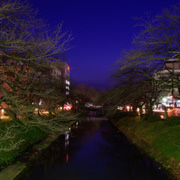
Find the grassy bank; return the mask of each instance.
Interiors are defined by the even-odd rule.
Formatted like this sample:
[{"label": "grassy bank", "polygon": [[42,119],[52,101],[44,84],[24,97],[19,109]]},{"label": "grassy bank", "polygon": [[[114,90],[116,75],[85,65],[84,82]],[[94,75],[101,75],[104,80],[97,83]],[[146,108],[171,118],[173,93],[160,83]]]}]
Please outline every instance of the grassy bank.
[{"label": "grassy bank", "polygon": [[14,121],[10,120],[6,121],[1,121],[0,124],[0,170],[2,169],[13,162],[17,157],[22,155],[24,151],[33,146],[37,143],[43,140],[45,137],[53,135],[57,135],[58,136],[65,132],[75,121],[73,120],[76,120],[79,114],[75,113],[66,112],[62,112],[58,114],[57,114],[52,117],[47,115],[41,116],[35,116],[35,119],[30,120],[22,119],[19,121]]},{"label": "grassy bank", "polygon": [[[11,164],[14,159],[18,156],[20,156],[23,151],[30,147],[34,144],[40,141],[46,137],[47,135],[47,133],[43,132],[43,131],[36,127],[32,127],[26,132],[23,127],[18,127],[18,131],[22,133],[17,134],[14,138],[11,138],[4,141],[1,141],[1,147],[5,148],[3,149],[5,150],[0,150],[0,169],[2,169],[8,165],[9,164]],[[13,148],[12,146],[21,140],[20,143],[17,148]],[[2,126],[6,126],[4,128],[6,128],[9,126],[6,124],[1,122],[1,128],[3,128]]]},{"label": "grassy bank", "polygon": [[151,117],[150,117],[146,120],[142,120],[141,121],[139,117],[124,117],[119,119],[113,120],[113,123],[132,141],[138,146],[150,155],[153,159],[159,163],[166,169],[175,177],[180,178],[180,117],[178,117],[170,118],[164,121],[160,120],[157,116],[153,116]]}]

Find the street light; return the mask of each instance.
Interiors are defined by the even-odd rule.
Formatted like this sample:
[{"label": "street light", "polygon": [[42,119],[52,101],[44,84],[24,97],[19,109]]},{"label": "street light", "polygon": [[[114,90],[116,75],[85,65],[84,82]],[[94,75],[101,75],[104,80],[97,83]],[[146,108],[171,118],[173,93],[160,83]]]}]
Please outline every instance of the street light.
[{"label": "street light", "polygon": [[167,97],[165,97],[161,100],[164,102],[168,101],[167,100]]}]

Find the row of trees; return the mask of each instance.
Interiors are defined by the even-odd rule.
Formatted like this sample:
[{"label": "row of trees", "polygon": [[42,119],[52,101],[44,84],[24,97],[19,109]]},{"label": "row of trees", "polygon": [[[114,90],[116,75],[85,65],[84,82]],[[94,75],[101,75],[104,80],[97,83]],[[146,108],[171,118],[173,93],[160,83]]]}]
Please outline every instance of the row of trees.
[{"label": "row of trees", "polygon": [[[165,89],[167,89],[167,85],[171,82],[172,85],[169,86],[169,90],[175,88],[179,88],[180,86],[179,78],[180,74],[175,74],[173,69],[167,67],[165,62],[166,62],[170,59],[177,59],[179,62],[180,52],[180,5],[176,5],[169,9],[165,9],[158,15],[152,18],[148,14],[146,19],[138,19],[139,21],[138,27],[139,26],[143,27],[141,31],[138,35],[134,37],[133,43],[133,47],[131,50],[123,52],[123,54],[116,64],[116,67],[113,73],[113,78],[115,79],[117,86],[111,89],[105,96],[104,103],[109,104],[114,104],[116,108],[118,104],[119,105],[124,105],[128,104],[141,109],[143,105],[146,105],[148,113],[152,114],[152,106],[161,98],[161,92]],[[161,70],[166,69],[170,74],[165,78],[156,79],[155,74]]]},{"label": "row of trees", "polygon": [[[5,109],[6,114],[13,120],[5,126],[0,124],[0,151],[9,151],[19,147],[23,140],[13,141],[18,134],[28,132],[31,128],[36,127],[47,133],[52,134],[62,132],[66,130],[65,123],[77,117],[75,114],[70,112],[59,112],[56,107],[63,106],[65,102],[71,102],[75,108],[82,110],[86,102],[96,103],[99,93],[96,89],[83,85],[74,86],[70,89],[71,94],[67,96],[65,94],[66,89],[64,84],[58,76],[53,77],[51,72],[55,69],[59,69],[62,63],[57,63],[65,60],[65,52],[70,49],[71,34],[62,32],[62,25],[59,25],[54,32],[44,23],[41,19],[37,18],[37,12],[31,8],[29,4],[20,0],[16,1],[10,0],[2,0],[0,3],[0,101],[1,109]],[[41,110],[46,110],[49,112],[48,116],[42,114]],[[35,109],[39,111],[35,115]],[[4,147],[3,144],[9,144]]]},{"label": "row of trees", "polygon": [[71,90],[71,97],[73,104],[73,105],[75,108],[83,110],[85,107],[86,103],[90,103],[94,105],[97,105],[99,100],[99,98],[101,94],[101,92],[95,88],[89,86],[85,84],[81,84],[77,85],[74,85]]},{"label": "row of trees", "polygon": [[48,105],[48,103],[52,104],[50,99],[52,98],[54,103],[58,96],[52,96],[60,92],[59,82],[51,81],[49,75],[50,67],[49,62],[56,61],[62,61],[61,55],[68,50],[68,44],[72,38],[71,35],[62,32],[62,28],[61,24],[53,33],[41,20],[37,18],[36,13],[26,2],[18,1],[5,1],[5,0],[0,3],[0,49],[1,53],[0,68],[1,89],[0,92],[1,104],[5,103],[8,110],[7,112],[13,119],[17,119],[17,113],[20,112],[26,113],[26,115],[30,114],[34,108],[31,104],[38,104],[40,99],[44,99]]},{"label": "row of trees", "polygon": [[[25,131],[34,126],[39,128],[49,133],[59,132],[65,130],[65,128],[62,123],[58,123],[72,118],[72,116],[58,114],[55,110],[56,105],[64,101],[65,96],[63,90],[62,84],[57,80],[52,81],[49,75],[51,68],[50,62],[59,61],[63,61],[64,53],[70,48],[69,43],[72,39],[71,34],[62,32],[62,25],[58,26],[54,32],[42,20],[37,17],[37,12],[31,8],[31,6],[25,1],[2,0],[0,3],[0,100],[1,108],[6,108],[6,114],[11,117],[12,120],[18,122],[15,126],[13,123],[4,129],[0,129],[0,141],[5,141],[10,140],[10,144],[9,148],[5,147],[0,147],[0,150],[10,150],[19,145],[21,141],[15,143],[13,139],[18,132],[16,134],[17,126],[24,127]],[[51,117],[47,117],[35,115],[34,112],[35,108],[39,108],[40,99],[44,100],[44,109],[49,110]]]}]

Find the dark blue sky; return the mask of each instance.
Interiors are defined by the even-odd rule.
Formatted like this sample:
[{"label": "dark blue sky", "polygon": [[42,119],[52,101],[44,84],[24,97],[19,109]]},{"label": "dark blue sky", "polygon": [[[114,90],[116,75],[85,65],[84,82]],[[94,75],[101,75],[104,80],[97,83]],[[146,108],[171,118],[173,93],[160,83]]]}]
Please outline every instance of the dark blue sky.
[{"label": "dark blue sky", "polygon": [[158,14],[164,8],[169,8],[171,5],[179,3],[179,0],[153,0],[149,1],[145,0],[31,0],[30,2],[33,6],[35,8],[39,10],[39,16],[45,20],[50,26],[54,27],[62,22],[63,22],[63,30],[66,31],[72,32],[74,39],[70,44],[75,47],[68,52],[67,51],[69,63],[71,70],[71,76],[77,83],[81,82],[86,83],[94,87],[101,88],[109,87],[110,83],[109,75],[113,65],[120,56],[122,50],[130,48],[133,36],[139,31],[135,26],[136,22],[132,17],[145,17],[146,12],[151,12],[152,16]]}]

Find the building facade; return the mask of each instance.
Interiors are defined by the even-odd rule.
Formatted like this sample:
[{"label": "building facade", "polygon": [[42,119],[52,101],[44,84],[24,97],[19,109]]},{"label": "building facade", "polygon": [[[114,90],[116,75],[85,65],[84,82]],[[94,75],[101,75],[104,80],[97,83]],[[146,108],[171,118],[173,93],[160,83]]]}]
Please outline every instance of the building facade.
[{"label": "building facade", "polygon": [[164,106],[169,107],[180,107],[180,60],[178,59],[170,59],[164,63],[164,69],[155,73],[154,77],[156,81],[161,83],[161,86],[162,90],[160,94],[159,102],[163,104]]},{"label": "building facade", "polygon": [[[25,63],[16,60],[16,58],[13,59],[13,54],[12,58],[8,58],[0,53],[0,59],[1,63],[0,68],[0,75],[1,79],[0,83],[1,89],[0,94],[0,98],[6,100],[1,102],[0,107],[0,116],[4,115],[4,109],[10,108],[13,105],[8,105],[7,101],[6,94],[9,93],[9,97],[14,97],[18,102],[18,98],[26,104],[27,102],[40,105],[43,105],[44,100],[48,98],[42,95],[47,90],[53,88],[56,83],[56,88],[58,88],[60,92],[64,92],[60,95],[65,96],[69,95],[70,87],[70,68],[67,63],[63,62],[58,62],[54,63],[48,62],[43,64],[38,64],[38,67],[33,66],[29,66]],[[14,55],[15,57],[18,55]]]},{"label": "building facade", "polygon": [[52,72],[52,77],[56,78],[55,77],[57,74],[60,79],[60,82],[63,88],[64,88],[65,94],[65,95],[69,95],[70,91],[70,69],[69,65],[65,62],[51,62]]}]

